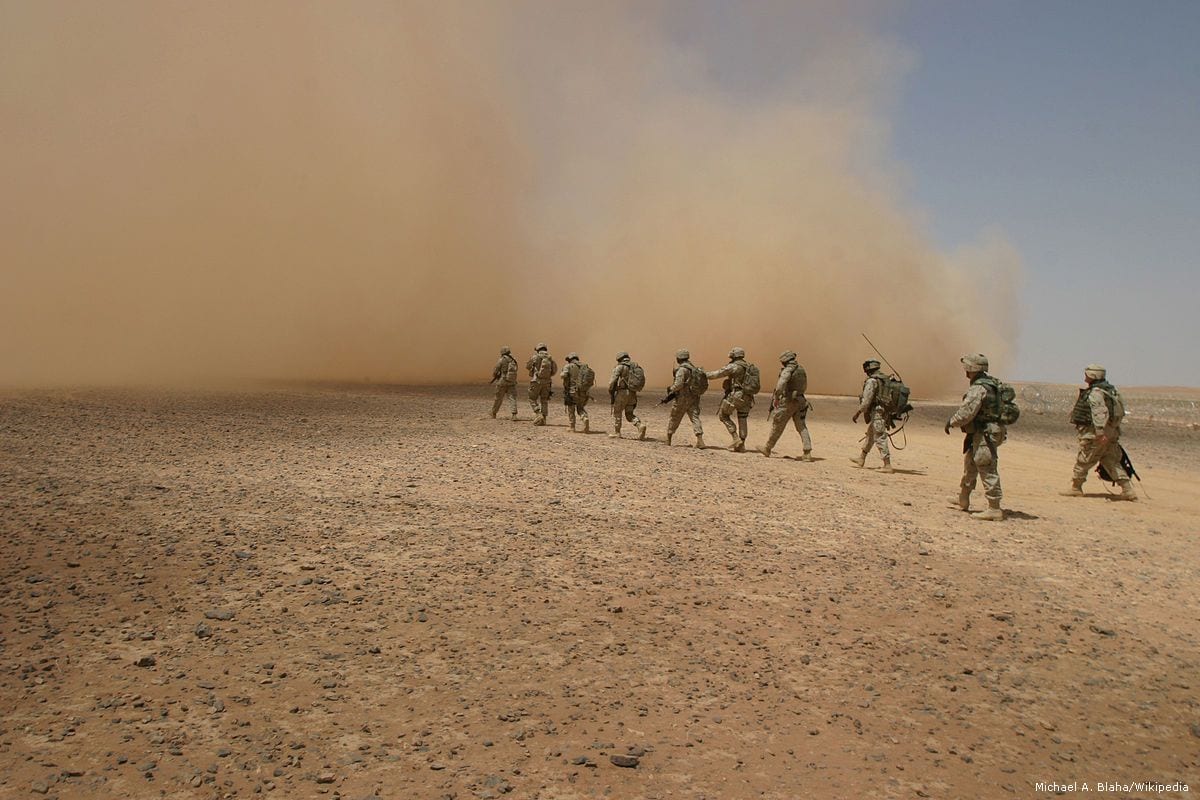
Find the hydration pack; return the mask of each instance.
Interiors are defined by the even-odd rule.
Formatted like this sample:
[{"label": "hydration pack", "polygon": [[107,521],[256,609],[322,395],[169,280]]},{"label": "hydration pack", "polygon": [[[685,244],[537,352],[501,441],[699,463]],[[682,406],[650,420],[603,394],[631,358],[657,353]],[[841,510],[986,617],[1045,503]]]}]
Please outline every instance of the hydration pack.
[{"label": "hydration pack", "polygon": [[761,378],[759,369],[756,365],[747,362],[741,384],[741,388],[744,393],[751,394],[756,394],[761,391]]},{"label": "hydration pack", "polygon": [[625,373],[625,378],[626,388],[636,392],[644,389],[646,381],[644,370],[641,366],[634,362],[630,362],[627,366]]}]

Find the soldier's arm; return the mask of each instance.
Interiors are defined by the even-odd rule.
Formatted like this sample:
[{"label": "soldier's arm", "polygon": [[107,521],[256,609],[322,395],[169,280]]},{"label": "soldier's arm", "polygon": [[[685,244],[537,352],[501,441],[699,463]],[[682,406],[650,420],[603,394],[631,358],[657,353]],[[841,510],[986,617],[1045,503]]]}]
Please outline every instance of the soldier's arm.
[{"label": "soldier's arm", "polygon": [[875,398],[878,384],[878,379],[871,377],[865,382],[858,410],[858,414],[866,414]]},{"label": "soldier's arm", "polygon": [[613,370],[608,386],[608,390],[611,394],[617,390],[623,367],[619,365]]},{"label": "soldier's arm", "polygon": [[950,418],[947,424],[951,427],[962,427],[973,420],[978,413],[987,394],[986,389],[979,385],[972,385],[968,390],[960,406]]},{"label": "soldier's arm", "polygon": [[710,380],[723,378],[733,374],[733,372],[737,369],[737,365],[731,362],[721,369],[707,372],[706,375]]},{"label": "soldier's arm", "polygon": [[505,360],[502,356],[498,361],[493,371],[493,379],[498,379],[503,377],[506,372],[506,365]]},{"label": "soldier's arm", "polygon": [[774,393],[775,398],[787,399],[788,391],[788,385],[793,370],[789,368],[785,368],[781,371]]},{"label": "soldier's arm", "polygon": [[1105,428],[1110,421],[1110,417],[1104,393],[1098,389],[1094,389],[1089,392],[1088,400],[1091,411],[1094,427],[1099,431]]},{"label": "soldier's arm", "polygon": [[688,374],[688,370],[682,367],[676,367],[674,375],[674,380],[669,390],[669,393],[682,391],[687,382]]},{"label": "soldier's arm", "polygon": [[535,375],[536,363],[536,358],[532,357],[526,361],[526,369],[530,377],[532,377]]}]

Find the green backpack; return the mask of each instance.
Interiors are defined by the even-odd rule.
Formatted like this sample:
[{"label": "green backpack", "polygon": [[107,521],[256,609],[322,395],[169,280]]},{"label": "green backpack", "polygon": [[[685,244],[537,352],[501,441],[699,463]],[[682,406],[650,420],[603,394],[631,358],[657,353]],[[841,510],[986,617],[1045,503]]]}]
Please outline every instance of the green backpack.
[{"label": "green backpack", "polygon": [[878,404],[890,418],[894,419],[905,415],[912,411],[914,407],[909,403],[910,388],[897,377],[889,375],[879,375],[880,387],[877,400]]},{"label": "green backpack", "polygon": [[1015,403],[1016,390],[1009,384],[1001,382],[993,377],[977,378],[975,383],[982,385],[986,388],[987,393],[976,419],[985,423],[996,423],[1006,425],[1014,424],[1018,420],[1020,413],[1020,409]]},{"label": "green backpack", "polygon": [[756,394],[761,391],[761,378],[759,368],[754,364],[747,362],[746,368],[741,383],[741,388],[744,393],[751,394]]},{"label": "green backpack", "polygon": [[700,396],[708,390],[709,386],[709,380],[706,372],[701,368],[691,365],[689,379],[689,386],[693,394]]}]

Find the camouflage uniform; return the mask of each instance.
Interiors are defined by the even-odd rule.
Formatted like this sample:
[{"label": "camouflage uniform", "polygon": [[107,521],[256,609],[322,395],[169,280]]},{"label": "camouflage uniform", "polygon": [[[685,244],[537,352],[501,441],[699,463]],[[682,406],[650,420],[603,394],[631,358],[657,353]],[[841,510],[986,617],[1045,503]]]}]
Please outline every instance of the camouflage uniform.
[{"label": "camouflage uniform", "polygon": [[582,433],[588,433],[590,429],[590,421],[585,407],[590,400],[590,394],[579,385],[579,380],[582,366],[587,366],[580,364],[578,354],[570,353],[566,358],[566,362],[560,374],[562,380],[563,396],[563,402],[567,412],[571,430],[576,430],[576,423],[577,417],[583,423]]},{"label": "camouflage uniform", "polygon": [[859,415],[864,415],[867,422],[866,438],[859,458],[853,460],[859,467],[863,466],[872,446],[876,445],[883,462],[882,472],[892,472],[889,444],[887,434],[888,417],[887,413],[878,402],[884,376],[878,362],[869,361],[864,363],[864,371],[868,370],[868,365],[873,365],[868,372],[868,376],[864,382],[858,410],[854,417],[856,421]]},{"label": "camouflage uniform", "polygon": [[[718,411],[718,418],[726,428],[732,438],[730,449],[737,452],[744,451],[744,443],[748,433],[748,421],[749,413],[754,404],[755,396],[742,388],[748,366],[743,348],[734,348],[729,352],[730,363],[718,370],[707,373],[709,380],[725,378],[725,394]],[[737,418],[736,426],[732,418],[736,412]]]},{"label": "camouflage uniform", "polygon": [[517,362],[508,347],[503,347],[500,357],[493,371],[493,378],[496,382],[496,393],[491,415],[492,419],[496,417],[505,397],[508,397],[511,419],[515,420],[517,416],[516,381],[517,373]]},{"label": "camouflage uniform", "polygon": [[703,430],[700,418],[699,407],[700,397],[692,391],[690,378],[692,371],[699,369],[690,363],[690,354],[686,349],[677,352],[677,364],[673,374],[673,382],[667,393],[675,395],[671,408],[667,433],[667,442],[669,446],[672,437],[685,415],[690,419],[696,439],[696,448],[704,448]]},{"label": "camouflage uniform", "polygon": [[986,520],[1003,520],[1001,508],[1002,490],[998,467],[998,449],[1006,439],[1006,426],[1000,423],[979,419],[984,402],[988,397],[987,381],[993,380],[986,372],[988,361],[982,354],[973,354],[960,359],[971,381],[960,406],[945,424],[946,433],[954,426],[964,431],[964,470],[960,485],[960,494],[957,506],[964,511],[969,510],[969,498],[977,483],[977,479],[982,481],[989,509],[974,518]]},{"label": "camouflage uniform", "polygon": [[1123,402],[1119,406],[1114,399],[1120,397],[1117,388],[1106,381],[1106,370],[1101,366],[1093,364],[1084,369],[1088,387],[1082,391],[1072,414],[1079,440],[1079,450],[1073,472],[1071,489],[1063,494],[1079,497],[1090,470],[1098,464],[1120,485],[1122,492],[1117,498],[1124,500],[1136,500],[1137,496],[1128,473],[1121,462],[1122,450],[1119,444],[1122,420],[1118,415],[1123,409]]},{"label": "camouflage uniform", "polygon": [[[548,352],[548,347],[540,342],[534,353],[526,363],[526,369],[530,377],[529,396],[530,403],[534,413],[534,425],[544,425],[548,416],[549,400],[552,389],[552,379],[557,369],[557,365]],[[539,365],[542,359],[549,359],[548,369],[544,376],[539,376]]]},{"label": "camouflage uniform", "polygon": [[622,423],[622,418],[634,424],[639,433],[639,439],[645,439],[647,428],[636,414],[637,400],[637,392],[628,387],[628,380],[632,363],[628,354],[622,352],[617,355],[617,362],[608,385],[608,390],[612,400],[612,411],[614,422],[614,431],[610,436],[614,438],[620,438]]},{"label": "camouflage uniform", "polygon": [[[807,385],[807,378],[803,367],[796,362],[796,352],[786,351],[779,356],[782,366],[777,384],[773,394],[771,421],[771,430],[766,445],[759,451],[769,457],[790,420],[802,438],[803,451],[802,460],[811,461],[812,440],[806,424],[806,418],[809,405],[804,393]],[[797,383],[797,389],[793,390],[790,385]]]}]

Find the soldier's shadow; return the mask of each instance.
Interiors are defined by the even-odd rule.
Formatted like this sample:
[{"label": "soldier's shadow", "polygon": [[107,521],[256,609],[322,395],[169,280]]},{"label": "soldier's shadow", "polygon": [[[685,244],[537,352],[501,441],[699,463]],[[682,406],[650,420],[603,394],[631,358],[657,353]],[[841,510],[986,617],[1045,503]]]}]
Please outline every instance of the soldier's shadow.
[{"label": "soldier's shadow", "polygon": [[1025,512],[1014,510],[1005,510],[1006,519],[1030,521],[1041,519],[1039,517]]},{"label": "soldier's shadow", "polygon": [[918,470],[897,468],[893,468],[893,473],[898,474],[920,476],[924,476],[927,474],[925,470]]}]

